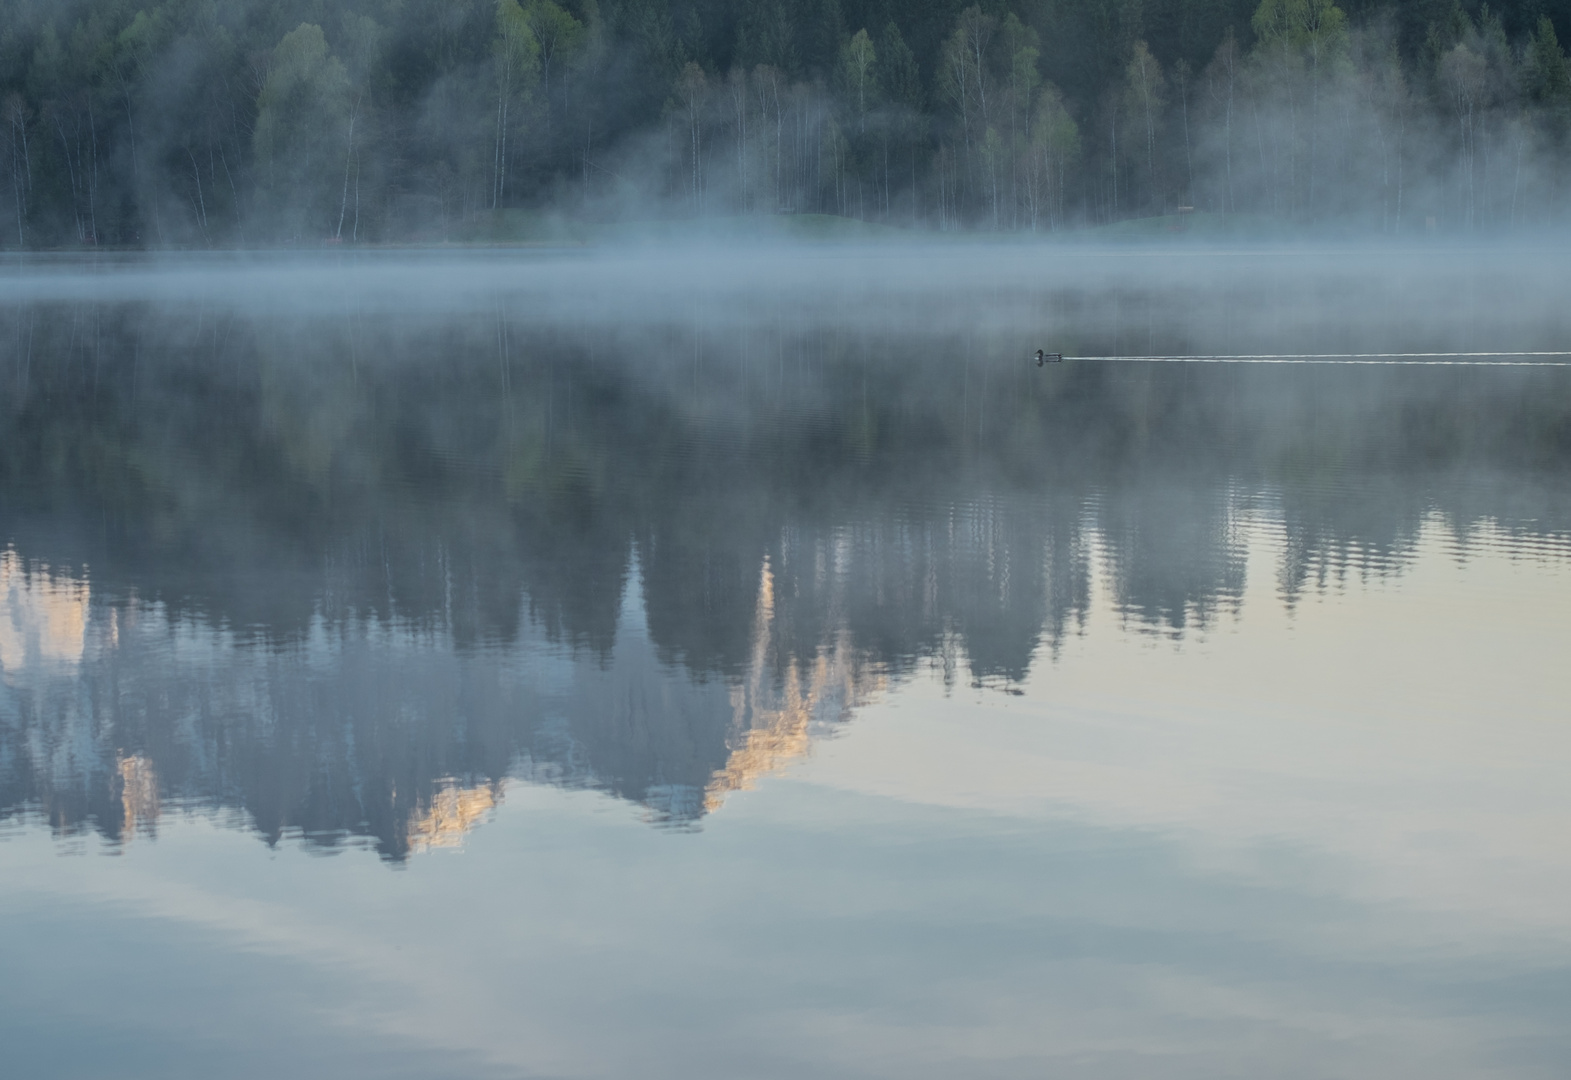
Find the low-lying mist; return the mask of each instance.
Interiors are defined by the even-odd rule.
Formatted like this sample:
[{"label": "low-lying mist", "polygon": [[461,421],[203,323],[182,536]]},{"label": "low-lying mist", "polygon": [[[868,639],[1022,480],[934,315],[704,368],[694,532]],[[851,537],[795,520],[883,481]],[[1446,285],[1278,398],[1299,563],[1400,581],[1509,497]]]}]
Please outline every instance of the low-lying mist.
[{"label": "low-lying mist", "polygon": [[[1405,574],[1439,543],[1459,563],[1476,550],[1563,561],[1571,549],[1571,367],[1122,363],[1129,354],[1564,350],[1563,255],[1502,250],[1150,252],[980,246],[494,253],[45,258],[9,268],[0,320],[0,583],[8,632],[0,638],[0,817],[44,812],[57,829],[131,830],[130,794],[145,775],[192,804],[242,808],[270,841],[295,830],[325,846],[368,835],[388,859],[405,859],[453,789],[486,806],[509,775],[613,791],[673,825],[694,824],[748,776],[737,749],[831,729],[868,697],[930,669],[951,685],[1010,691],[1072,650],[1100,593],[1128,630],[1181,647],[1240,618],[1246,592],[1274,609]],[[1041,347],[1094,358],[1037,366]]]},{"label": "low-lying mist", "polygon": [[[1431,512],[1556,534],[1567,526],[1563,464],[1571,450],[1571,367],[1142,364],[1110,358],[1153,354],[1563,351],[1571,335],[1559,291],[1564,256],[1501,251],[1158,254],[980,248],[949,249],[492,255],[293,257],[58,261],[15,278],[17,302],[0,311],[0,407],[6,420],[4,474],[21,506],[74,508],[90,521],[118,520],[143,569],[206,580],[157,586],[158,592],[296,612],[226,616],[246,625],[303,625],[316,602],[310,586],[295,597],[235,567],[300,559],[411,513],[395,532],[418,550],[459,522],[506,564],[536,543],[571,560],[605,550],[624,569],[631,543],[660,520],[724,545],[761,543],[791,522],[829,527],[1026,491],[1062,499],[1073,524],[1085,499],[1129,491],[1210,490],[1195,506],[1225,507],[1234,490],[1283,492],[1346,469],[1364,478],[1345,504],[1317,502],[1331,546],[1399,549]],[[1038,367],[1031,354],[1041,348],[1092,358]],[[1387,473],[1403,497],[1358,502]],[[543,598],[565,580],[544,571],[528,593]]]},{"label": "low-lying mist", "polygon": [[[1500,245],[1385,247],[1355,245],[1186,250],[1083,246],[1068,248],[998,244],[872,246],[696,243],[569,252],[345,252],[328,255],[272,254],[149,255],[32,257],[0,267],[0,279],[15,304],[136,302],[183,317],[325,318],[336,315],[359,335],[404,334],[411,318],[483,315],[538,327],[588,325],[640,334],[652,326],[775,328],[784,333],[831,327],[866,334],[871,343],[940,332],[978,334],[1009,360],[1042,349],[1073,355],[1562,351],[1571,341],[1563,284],[1571,259],[1556,248]],[[23,307],[13,307],[25,327],[38,321]],[[625,345],[635,362],[640,346],[636,338]]]}]

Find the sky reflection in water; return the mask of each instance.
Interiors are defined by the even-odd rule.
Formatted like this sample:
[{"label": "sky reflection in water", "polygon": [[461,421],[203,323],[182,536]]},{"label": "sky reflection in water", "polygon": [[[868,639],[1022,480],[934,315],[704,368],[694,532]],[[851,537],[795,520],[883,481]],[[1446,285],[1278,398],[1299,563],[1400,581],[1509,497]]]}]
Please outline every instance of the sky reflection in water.
[{"label": "sky reflection in water", "polygon": [[[766,272],[753,262],[654,264],[648,258],[341,266],[291,314],[268,267],[217,266],[195,290],[183,264],[58,278],[0,316],[0,672],[0,1044],[25,1075],[121,1075],[1552,1076],[1568,1057],[1571,752],[1560,669],[1571,637],[1571,371],[1207,370],[1129,365],[1036,369],[1025,356],[1044,342],[1083,352],[1555,347],[1560,316],[1534,264],[1394,259],[1379,273],[1306,257],[1214,256],[1156,270],[1126,257],[979,262],[944,254],[962,288],[909,277],[908,258],[783,256]],[[1484,318],[1493,295],[1496,341],[1458,340]]]}]

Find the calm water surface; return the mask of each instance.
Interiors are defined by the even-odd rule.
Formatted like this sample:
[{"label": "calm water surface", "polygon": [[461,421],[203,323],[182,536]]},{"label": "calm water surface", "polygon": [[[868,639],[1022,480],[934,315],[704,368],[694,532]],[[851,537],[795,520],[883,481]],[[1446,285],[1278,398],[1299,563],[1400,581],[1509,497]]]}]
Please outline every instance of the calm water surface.
[{"label": "calm water surface", "polygon": [[1564,1077],[1571,1055],[1571,715],[1571,368],[1230,367],[1106,362],[1035,367],[1036,347],[1095,355],[1571,348],[1570,258],[1551,254],[1060,252],[955,250],[491,256],[13,262],[0,280],[0,1074],[35,1077]]}]

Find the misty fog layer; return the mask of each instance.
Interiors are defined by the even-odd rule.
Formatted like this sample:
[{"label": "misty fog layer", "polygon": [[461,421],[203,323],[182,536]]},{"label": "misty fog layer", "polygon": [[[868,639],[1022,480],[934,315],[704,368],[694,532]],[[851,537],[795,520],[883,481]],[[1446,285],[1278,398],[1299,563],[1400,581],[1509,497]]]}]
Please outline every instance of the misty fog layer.
[{"label": "misty fog layer", "polygon": [[655,256],[43,264],[0,315],[0,668],[0,812],[121,837],[165,802],[238,811],[246,828],[331,846],[362,835],[395,860],[484,813],[508,776],[604,790],[638,803],[653,820],[685,826],[924,671],[953,686],[1012,691],[1054,665],[1104,593],[1127,629],[1181,648],[1240,618],[1245,593],[1263,574],[1276,609],[1400,576],[1437,543],[1464,564],[1473,550],[1555,563],[1571,557],[1571,367],[1190,366],[1085,360],[1038,367],[1030,355],[1042,343],[1073,354],[1553,350],[1567,341],[1558,256],[1473,253],[1462,260],[1304,253],[1155,257],[962,252],[916,260],[848,251],[839,255]]},{"label": "misty fog layer", "polygon": [[1528,231],[1566,224],[1571,69],[1560,42],[1571,16],[1563,2],[1380,4],[1323,0],[1144,0],[1114,5],[1095,0],[921,0],[562,0],[202,0],[3,0],[0,4],[0,153],[5,166],[0,246],[182,248],[446,241],[582,241],[626,234],[605,226],[663,219],[685,233],[696,219],[720,219],[724,231],[861,237],[898,229],[1054,232],[1155,217],[1132,234],[1272,235],[1314,227],[1383,235]]}]

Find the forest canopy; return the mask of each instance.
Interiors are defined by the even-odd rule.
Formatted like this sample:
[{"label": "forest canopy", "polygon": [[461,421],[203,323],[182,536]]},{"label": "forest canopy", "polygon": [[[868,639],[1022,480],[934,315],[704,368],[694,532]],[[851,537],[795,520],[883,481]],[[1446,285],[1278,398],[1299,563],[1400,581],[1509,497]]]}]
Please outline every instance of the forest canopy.
[{"label": "forest canopy", "polygon": [[827,214],[913,228],[1047,232],[1194,211],[1304,228],[1330,224],[1372,233],[1514,231],[1565,222],[1571,149],[1571,68],[1559,39],[1571,26],[1571,0],[1377,3],[1318,0],[466,0],[0,0],[0,243],[7,247],[194,247],[498,238],[545,228],[541,223]]}]

